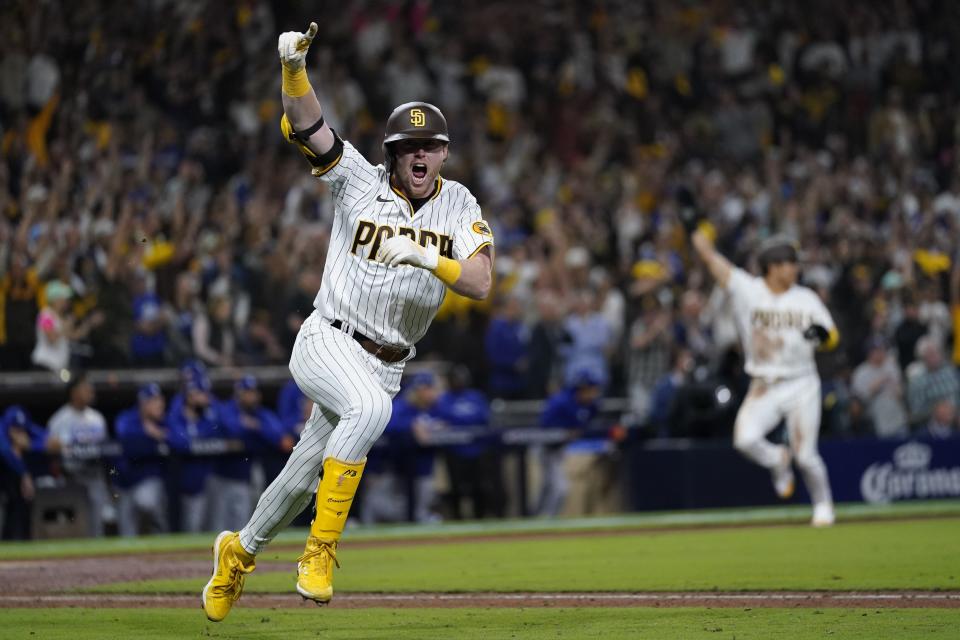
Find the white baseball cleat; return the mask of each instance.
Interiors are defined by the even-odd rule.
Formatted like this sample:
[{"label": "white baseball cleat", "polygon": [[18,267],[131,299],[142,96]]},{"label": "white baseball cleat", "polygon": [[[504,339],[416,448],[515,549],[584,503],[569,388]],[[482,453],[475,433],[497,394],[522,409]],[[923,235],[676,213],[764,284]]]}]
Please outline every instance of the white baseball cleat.
[{"label": "white baseball cleat", "polygon": [[780,498],[786,500],[793,496],[795,489],[795,478],[791,462],[791,458],[789,452],[784,450],[784,463],[780,466],[776,467],[771,470],[772,478],[774,487],[777,494]]},{"label": "white baseball cleat", "polygon": [[813,516],[811,522],[812,526],[819,528],[832,526],[835,522],[835,515],[833,505],[829,503],[823,503],[821,504],[814,505]]}]

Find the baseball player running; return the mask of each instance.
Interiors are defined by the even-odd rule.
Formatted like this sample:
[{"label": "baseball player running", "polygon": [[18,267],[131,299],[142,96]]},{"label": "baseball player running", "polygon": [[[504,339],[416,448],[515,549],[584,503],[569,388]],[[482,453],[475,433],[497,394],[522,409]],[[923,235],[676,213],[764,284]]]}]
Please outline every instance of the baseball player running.
[{"label": "baseball player running", "polygon": [[[775,490],[782,499],[791,497],[794,490],[793,459],[802,472],[813,503],[812,525],[820,527],[832,525],[835,518],[827,470],[817,448],[821,414],[821,385],[814,358],[814,349],[830,350],[836,346],[839,336],[829,312],[821,300],[812,290],[796,284],[798,276],[798,251],[795,245],[784,237],[773,236],[759,248],[758,259],[763,277],[754,277],[734,266],[718,252],[702,229],[692,234],[693,246],[715,279],[732,297],[735,320],[743,344],[746,371],[753,380],[737,415],[734,431],[734,447],[749,459],[771,471]],[[782,419],[786,420],[790,446],[775,445],[765,438]]]},{"label": "baseball player running", "polygon": [[283,135],[309,160],[313,174],[328,185],[335,199],[335,215],[322,283],[314,304],[315,310],[300,328],[290,361],[292,377],[313,404],[312,413],[284,469],[261,496],[252,517],[240,532],[221,531],[213,544],[214,571],[201,596],[206,614],[211,621],[222,621],[242,592],[245,575],[254,570],[256,555],[310,502],[316,489],[316,512],[304,552],[298,560],[297,592],[321,605],[330,601],[337,547],[370,450],[391,417],[391,398],[397,393],[404,366],[415,354],[414,344],[424,335],[448,288],[471,298],[484,299],[490,290],[493,238],[474,196],[461,184],[440,178],[439,172],[448,154],[449,138],[445,118],[437,107],[419,101],[398,106],[388,118],[383,145],[385,165],[373,166],[324,121],[318,101],[305,72],[305,56],[318,28],[313,22],[306,33],[287,32],[280,35],[278,46],[282,71]]}]

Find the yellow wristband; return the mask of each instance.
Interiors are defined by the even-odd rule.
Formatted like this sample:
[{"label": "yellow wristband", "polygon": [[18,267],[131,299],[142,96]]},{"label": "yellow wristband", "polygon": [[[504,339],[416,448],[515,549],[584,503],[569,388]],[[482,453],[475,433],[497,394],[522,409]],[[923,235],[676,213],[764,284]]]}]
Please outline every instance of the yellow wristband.
[{"label": "yellow wristband", "polygon": [[282,64],[282,91],[287,95],[296,98],[306,95],[312,88],[308,78],[304,66],[296,70],[291,70],[286,66]]},{"label": "yellow wristband", "polygon": [[462,265],[457,261],[439,255],[437,267],[433,271],[434,275],[447,285],[450,286],[454,285],[460,277],[462,270]]}]

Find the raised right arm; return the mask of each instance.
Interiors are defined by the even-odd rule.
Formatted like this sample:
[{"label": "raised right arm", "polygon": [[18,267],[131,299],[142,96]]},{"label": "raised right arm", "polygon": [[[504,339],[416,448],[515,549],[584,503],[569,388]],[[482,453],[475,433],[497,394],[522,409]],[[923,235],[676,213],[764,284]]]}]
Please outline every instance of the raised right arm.
[{"label": "raised right arm", "polygon": [[306,54],[319,26],[312,21],[306,33],[286,32],[279,36],[278,48],[282,69],[282,102],[284,109],[284,116],[281,122],[281,128],[286,138],[301,147],[305,154],[309,151],[315,156],[322,156],[333,149],[335,141],[333,132],[323,120],[321,106],[306,74],[305,65]]},{"label": "raised right arm", "polygon": [[691,240],[694,248],[707,267],[713,277],[722,287],[726,288],[730,278],[734,266],[721,254],[716,249],[712,242],[700,229],[692,233]]}]

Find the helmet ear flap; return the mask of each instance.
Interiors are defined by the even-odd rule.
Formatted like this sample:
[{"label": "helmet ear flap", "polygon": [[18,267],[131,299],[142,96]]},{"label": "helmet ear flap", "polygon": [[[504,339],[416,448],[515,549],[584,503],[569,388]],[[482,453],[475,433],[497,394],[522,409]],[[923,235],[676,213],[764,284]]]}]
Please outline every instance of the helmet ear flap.
[{"label": "helmet ear flap", "polygon": [[394,160],[394,155],[391,143],[382,143],[382,151],[384,160],[384,164],[386,171],[388,175],[391,173]]}]

